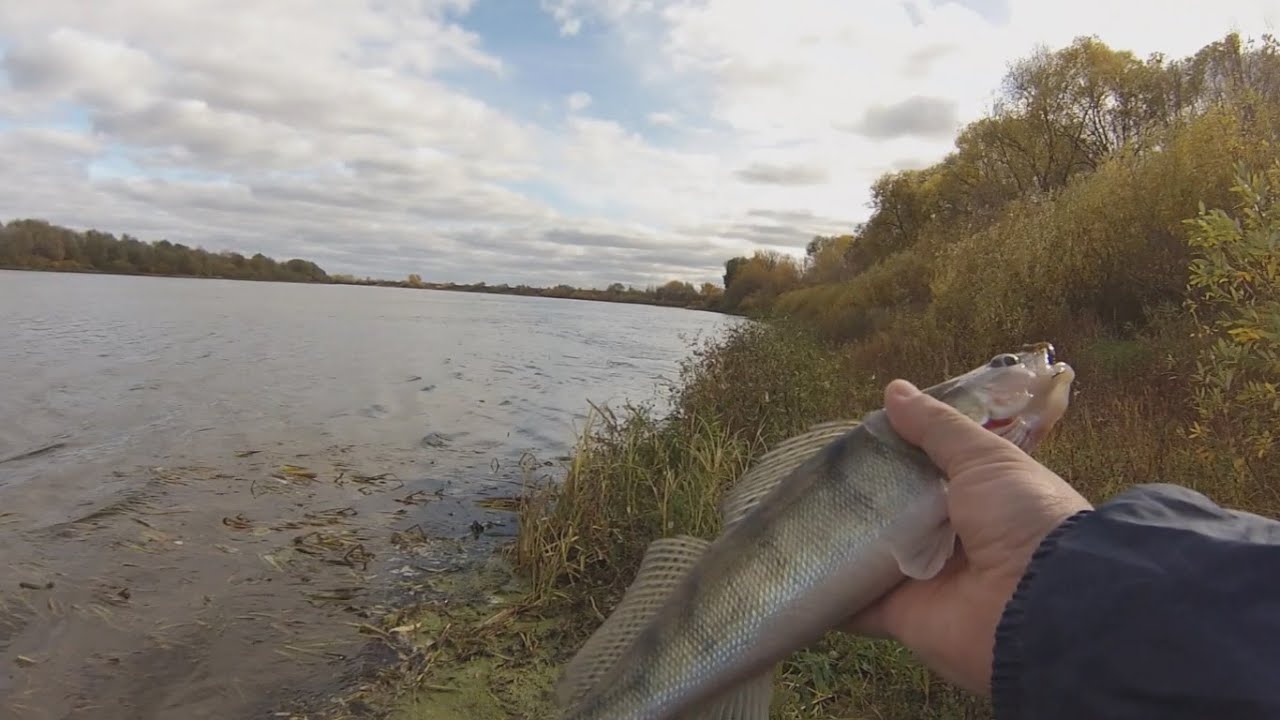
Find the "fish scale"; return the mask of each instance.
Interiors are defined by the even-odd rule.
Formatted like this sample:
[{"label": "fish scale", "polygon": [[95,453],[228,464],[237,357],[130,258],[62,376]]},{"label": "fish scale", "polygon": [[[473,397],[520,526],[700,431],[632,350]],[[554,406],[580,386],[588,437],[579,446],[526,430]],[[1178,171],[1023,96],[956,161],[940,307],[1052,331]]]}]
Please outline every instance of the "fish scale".
[{"label": "fish scale", "polygon": [[[815,641],[906,579],[935,576],[953,552],[956,537],[947,519],[945,478],[925,453],[897,436],[882,408],[857,421],[822,423],[774,448],[749,469],[721,502],[724,529],[713,542],[684,536],[653,541],[622,601],[566,667],[557,694],[567,720],[672,720],[762,720],[767,717],[773,671],[787,655]],[[985,365],[924,390],[1028,451],[1064,413],[1074,371],[1054,361],[1052,345],[1042,343],[997,356]]]}]

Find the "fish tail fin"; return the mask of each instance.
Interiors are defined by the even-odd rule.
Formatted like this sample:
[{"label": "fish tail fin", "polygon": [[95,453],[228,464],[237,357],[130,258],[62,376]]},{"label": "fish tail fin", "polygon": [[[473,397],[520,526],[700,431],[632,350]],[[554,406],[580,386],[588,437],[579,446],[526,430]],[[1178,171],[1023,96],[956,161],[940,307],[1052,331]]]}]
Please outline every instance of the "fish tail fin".
[{"label": "fish tail fin", "polygon": [[[556,704],[563,710],[573,707],[586,697],[618,664],[631,644],[710,544],[707,540],[685,535],[654,540],[647,548],[636,575],[620,602],[566,665],[555,689]],[[772,694],[772,671],[725,692],[697,712],[696,720],[767,720]]]}]

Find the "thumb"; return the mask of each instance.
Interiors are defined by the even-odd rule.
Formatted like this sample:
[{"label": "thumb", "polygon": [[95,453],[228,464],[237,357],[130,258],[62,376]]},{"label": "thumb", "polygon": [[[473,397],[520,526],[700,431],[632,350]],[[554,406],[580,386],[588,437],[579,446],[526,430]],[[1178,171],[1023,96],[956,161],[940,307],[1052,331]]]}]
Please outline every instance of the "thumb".
[{"label": "thumb", "polygon": [[892,426],[905,440],[921,448],[946,475],[951,477],[977,464],[984,464],[1018,450],[1016,446],[986,429],[956,409],[921,391],[905,380],[895,380],[887,386],[885,393],[885,409]]}]

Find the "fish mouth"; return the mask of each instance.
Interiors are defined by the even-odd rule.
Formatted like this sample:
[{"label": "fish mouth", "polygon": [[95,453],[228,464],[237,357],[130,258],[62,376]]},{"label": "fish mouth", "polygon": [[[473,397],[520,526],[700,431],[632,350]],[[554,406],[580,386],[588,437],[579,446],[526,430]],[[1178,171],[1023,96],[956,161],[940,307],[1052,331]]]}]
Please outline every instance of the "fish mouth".
[{"label": "fish mouth", "polygon": [[[1046,341],[1020,347],[1017,352],[993,358],[990,372],[982,388],[987,401],[988,416],[982,424],[984,428],[1006,439],[1028,452],[1039,444],[1065,412],[1075,374],[1070,365],[1057,359],[1054,346]],[[998,361],[1002,361],[1003,366],[996,367]]]}]

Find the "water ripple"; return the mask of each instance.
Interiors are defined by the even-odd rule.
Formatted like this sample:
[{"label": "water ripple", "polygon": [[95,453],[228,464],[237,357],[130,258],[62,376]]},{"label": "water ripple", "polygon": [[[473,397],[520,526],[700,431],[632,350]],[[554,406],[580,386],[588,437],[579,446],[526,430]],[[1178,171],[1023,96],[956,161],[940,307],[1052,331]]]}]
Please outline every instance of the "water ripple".
[{"label": "water ripple", "polygon": [[[487,477],[491,460],[512,464],[521,453],[563,453],[590,403],[662,402],[665,379],[674,375],[690,346],[684,336],[710,333],[735,320],[709,314],[652,307],[439,292],[36,273],[1,272],[0,277],[0,337],[0,458],[63,437],[73,437],[76,452],[52,454],[0,472],[0,506],[31,523],[62,521],[109,469],[180,456],[192,462],[214,462],[236,446],[282,445],[306,452],[333,440],[354,445],[356,453],[396,467],[446,463],[460,482]],[[430,431],[452,438],[444,447],[421,443]],[[32,496],[16,490],[35,481],[45,490]]]}]

